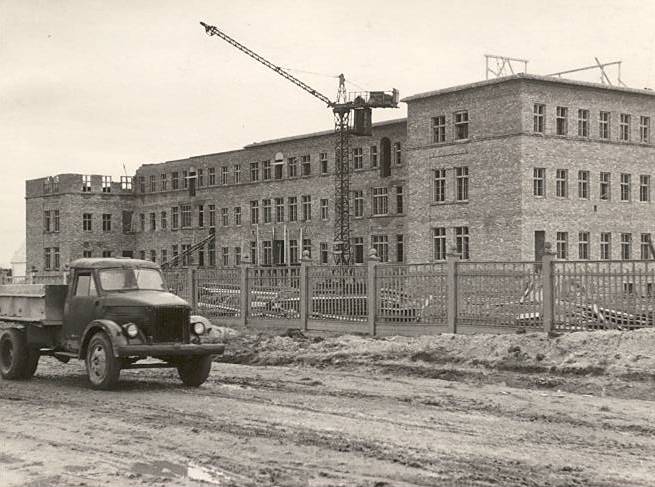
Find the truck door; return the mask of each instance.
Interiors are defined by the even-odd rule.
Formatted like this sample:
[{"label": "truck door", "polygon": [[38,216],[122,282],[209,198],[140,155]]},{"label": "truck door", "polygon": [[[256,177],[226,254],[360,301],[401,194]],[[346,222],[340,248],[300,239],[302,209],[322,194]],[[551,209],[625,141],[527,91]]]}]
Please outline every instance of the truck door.
[{"label": "truck door", "polygon": [[79,341],[86,325],[96,317],[99,301],[97,290],[92,270],[77,270],[69,294],[69,299],[64,320],[64,340],[67,348],[75,351],[79,349]]}]

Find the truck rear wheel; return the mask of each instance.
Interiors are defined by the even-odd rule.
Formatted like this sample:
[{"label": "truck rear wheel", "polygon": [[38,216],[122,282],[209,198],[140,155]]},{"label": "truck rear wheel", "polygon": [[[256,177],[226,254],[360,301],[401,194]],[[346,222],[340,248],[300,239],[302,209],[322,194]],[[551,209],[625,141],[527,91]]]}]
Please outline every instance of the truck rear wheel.
[{"label": "truck rear wheel", "polygon": [[13,328],[4,331],[0,336],[0,374],[4,379],[11,380],[19,380],[24,378],[26,366],[28,351],[26,340],[22,331]]},{"label": "truck rear wheel", "polygon": [[192,357],[185,360],[178,365],[178,373],[183,383],[187,386],[198,387],[205,382],[208,377],[211,370],[212,358],[209,354],[205,356]]},{"label": "truck rear wheel", "polygon": [[88,345],[85,363],[90,384],[92,388],[102,390],[110,389],[115,385],[118,380],[120,372],[120,365],[119,361],[113,354],[113,348],[110,340],[104,332],[99,332],[93,335]]}]

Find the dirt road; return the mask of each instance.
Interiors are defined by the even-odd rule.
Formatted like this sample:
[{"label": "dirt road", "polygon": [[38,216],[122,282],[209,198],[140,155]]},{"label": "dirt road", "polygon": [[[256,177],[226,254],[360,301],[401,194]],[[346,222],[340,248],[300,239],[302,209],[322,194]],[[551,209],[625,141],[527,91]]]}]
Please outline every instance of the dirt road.
[{"label": "dirt road", "polygon": [[[516,373],[482,380],[461,375],[445,380],[387,373],[378,368],[339,366],[320,369],[307,367],[259,367],[216,363],[210,380],[200,389],[182,388],[173,370],[123,371],[120,389],[109,393],[88,390],[81,364],[64,365],[45,357],[31,382],[0,382],[0,486],[180,486],[211,485],[234,486],[598,486],[651,486],[655,484],[655,417],[652,398],[608,397],[525,387]],[[600,390],[585,379],[573,378],[568,389]]]}]

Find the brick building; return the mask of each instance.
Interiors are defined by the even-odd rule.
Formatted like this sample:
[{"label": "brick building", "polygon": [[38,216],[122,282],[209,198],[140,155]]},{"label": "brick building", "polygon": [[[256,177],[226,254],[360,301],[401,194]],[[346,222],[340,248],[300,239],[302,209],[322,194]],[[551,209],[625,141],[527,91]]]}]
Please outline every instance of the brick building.
[{"label": "brick building", "polygon": [[[411,96],[403,100],[408,106],[408,119],[375,124],[372,137],[352,137],[352,236],[355,261],[362,263],[370,246],[387,262],[421,262],[444,259],[447,248],[454,244],[463,257],[478,260],[532,260],[541,256],[545,240],[553,242],[561,259],[629,259],[649,257],[646,241],[655,227],[651,198],[651,182],[655,164],[655,150],[651,138],[651,117],[655,116],[654,92],[540,76],[521,74]],[[114,183],[102,176],[66,175],[27,181],[27,268],[51,269],[81,255],[129,255],[164,262],[207,235],[210,227],[216,228],[216,243],[193,255],[193,263],[205,266],[236,265],[246,252],[260,265],[297,263],[303,249],[310,249],[314,262],[331,262],[334,214],[334,137],[329,131],[250,144],[243,149],[142,166],[133,178]]]}]

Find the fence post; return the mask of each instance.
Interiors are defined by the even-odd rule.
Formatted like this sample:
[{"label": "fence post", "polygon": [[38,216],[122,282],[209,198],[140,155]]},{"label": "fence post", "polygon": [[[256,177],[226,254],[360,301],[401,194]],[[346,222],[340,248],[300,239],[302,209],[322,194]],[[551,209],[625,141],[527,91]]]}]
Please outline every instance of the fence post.
[{"label": "fence post", "polygon": [[447,267],[447,317],[448,333],[457,333],[457,287],[458,283],[457,274],[457,263],[459,259],[459,255],[457,252],[457,248],[453,246],[454,247],[450,247],[446,255]]},{"label": "fence post", "polygon": [[188,270],[188,288],[190,292],[190,302],[193,313],[197,313],[198,295],[197,270],[190,266]]},{"label": "fence post", "polygon": [[554,267],[553,263],[555,260],[556,254],[552,249],[552,245],[550,242],[546,242],[544,246],[544,253],[542,263],[542,284],[543,289],[542,296],[543,314],[542,312],[543,320],[544,332],[549,333],[553,330],[554,314]]},{"label": "fence post", "polygon": [[300,324],[303,331],[308,331],[308,322],[309,300],[311,299],[309,291],[309,283],[307,269],[308,265],[311,264],[311,258],[308,250],[304,250],[302,253],[299,281],[300,290],[299,302]]},{"label": "fence post", "polygon": [[249,308],[249,293],[248,274],[250,266],[250,257],[249,253],[245,253],[241,261],[240,288],[240,323],[242,327],[246,327]]},{"label": "fence post", "polygon": [[377,306],[376,273],[376,267],[380,259],[377,255],[376,249],[372,248],[369,250],[367,276],[367,309],[369,332],[372,336],[376,336],[376,321],[375,323]]}]

